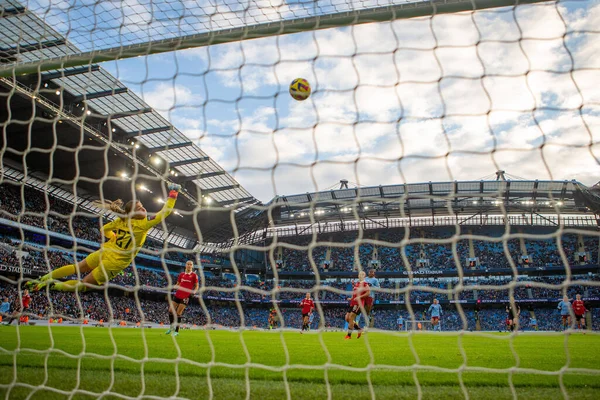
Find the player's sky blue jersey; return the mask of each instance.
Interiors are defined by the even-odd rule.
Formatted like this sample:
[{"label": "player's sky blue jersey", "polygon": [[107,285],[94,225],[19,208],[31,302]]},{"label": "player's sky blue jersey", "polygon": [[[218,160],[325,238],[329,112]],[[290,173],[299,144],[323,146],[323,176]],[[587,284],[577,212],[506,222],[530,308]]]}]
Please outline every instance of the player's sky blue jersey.
[{"label": "player's sky blue jersey", "polygon": [[[375,287],[380,288],[380,284],[378,279],[374,277],[373,278],[367,277],[366,276],[365,280],[369,285],[371,287]],[[374,300],[375,298],[375,291],[371,290],[370,293],[370,298],[371,296]]]},{"label": "player's sky blue jersey", "polygon": [[428,310],[428,312],[431,312],[431,316],[434,317],[440,317],[442,310],[441,306],[438,302],[438,304],[431,304]]},{"label": "player's sky blue jersey", "polygon": [[571,303],[568,301],[562,301],[558,304],[558,309],[561,311],[561,315],[570,315]]},{"label": "player's sky blue jersey", "polygon": [[0,306],[0,312],[4,313],[8,313],[10,309],[10,303],[8,302],[3,302]]},{"label": "player's sky blue jersey", "polygon": [[404,319],[403,321],[403,317],[398,317],[397,322],[398,325],[403,325]]}]

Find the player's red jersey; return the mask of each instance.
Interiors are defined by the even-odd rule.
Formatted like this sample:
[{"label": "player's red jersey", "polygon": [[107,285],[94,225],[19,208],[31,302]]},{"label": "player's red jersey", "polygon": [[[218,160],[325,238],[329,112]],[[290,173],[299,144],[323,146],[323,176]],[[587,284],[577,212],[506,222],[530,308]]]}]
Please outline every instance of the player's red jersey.
[{"label": "player's red jersey", "polygon": [[25,309],[29,308],[30,302],[31,302],[31,298],[30,295],[27,294],[22,296],[22,300],[23,308]]},{"label": "player's red jersey", "polygon": [[183,272],[178,275],[177,285],[180,287],[175,294],[175,298],[176,297],[180,299],[184,299],[188,298],[198,282],[198,277],[196,273],[192,272],[188,274]]},{"label": "player's red jersey", "polygon": [[301,302],[300,305],[302,308],[302,314],[309,314],[312,310],[314,307],[314,302],[312,299],[308,299],[304,298]]},{"label": "player's red jersey", "polygon": [[581,300],[575,300],[572,304],[573,311],[575,315],[582,315],[585,313],[586,309],[583,301]]},{"label": "player's red jersey", "polygon": [[358,300],[365,292],[369,291],[369,285],[368,283],[363,281],[364,282],[358,282],[354,284],[353,291],[352,300],[351,298],[350,304],[351,306],[356,305],[363,305],[365,304],[360,304],[365,302],[366,298],[362,298],[362,300]]}]

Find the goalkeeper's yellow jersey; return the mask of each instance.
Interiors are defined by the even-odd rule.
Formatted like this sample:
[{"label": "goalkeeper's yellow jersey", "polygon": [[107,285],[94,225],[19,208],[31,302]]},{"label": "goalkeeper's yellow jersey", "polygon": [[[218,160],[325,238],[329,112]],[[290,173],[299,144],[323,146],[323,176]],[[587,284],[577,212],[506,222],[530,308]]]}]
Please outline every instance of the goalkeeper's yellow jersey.
[{"label": "goalkeeper's yellow jersey", "polygon": [[102,245],[102,256],[106,261],[123,262],[130,263],[138,253],[146,241],[148,230],[158,224],[171,214],[177,198],[170,196],[161,211],[152,218],[148,219],[128,219],[118,218],[111,222],[104,225],[103,229],[104,235],[109,240]]}]

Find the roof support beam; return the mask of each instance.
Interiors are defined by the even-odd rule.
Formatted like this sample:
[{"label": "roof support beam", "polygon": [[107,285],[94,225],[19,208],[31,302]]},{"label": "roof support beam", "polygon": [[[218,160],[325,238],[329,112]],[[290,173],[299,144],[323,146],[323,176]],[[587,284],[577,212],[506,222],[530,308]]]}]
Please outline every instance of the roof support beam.
[{"label": "roof support beam", "polygon": [[129,132],[124,135],[124,138],[129,139],[135,137],[146,135],[154,133],[169,131],[170,131],[174,130],[172,126],[165,126],[161,127],[153,128],[142,130]]},{"label": "roof support beam", "polygon": [[22,45],[7,47],[0,47],[0,55],[6,57],[14,56],[20,54],[32,51],[55,47],[66,44],[65,39],[57,39],[48,41],[31,44]]},{"label": "roof support beam", "polygon": [[47,81],[55,79],[59,79],[65,77],[83,74],[98,71],[100,70],[100,66],[96,64],[93,65],[80,67],[69,70],[62,70],[45,74],[41,76],[42,81]]},{"label": "roof support beam", "polygon": [[201,157],[193,159],[188,159],[186,160],[169,162],[169,166],[172,168],[195,163],[204,162],[210,160],[210,157],[206,156],[205,157]]},{"label": "roof support beam", "polygon": [[238,199],[223,201],[217,203],[222,206],[227,205],[238,203],[243,203],[256,199],[253,197],[245,197],[247,198],[242,198]]},{"label": "roof support beam", "polygon": [[134,116],[136,116],[154,111],[152,108],[143,108],[141,109],[128,111],[126,112],[110,114],[107,118],[113,119],[124,118]]},{"label": "roof support beam", "polygon": [[214,171],[216,172],[212,172],[204,173],[196,175],[179,177],[178,182],[182,183],[185,182],[193,181],[194,180],[207,178],[217,176],[224,175],[228,173],[225,171]]},{"label": "roof support beam", "polygon": [[200,190],[203,195],[227,190],[239,188],[241,184],[235,184],[231,185],[213,188],[201,189]]},{"label": "roof support beam", "polygon": [[123,88],[119,88],[103,91],[92,93],[87,93],[84,95],[76,96],[73,101],[77,103],[78,102],[104,97],[120,94],[128,92],[128,88],[124,87]]},{"label": "roof support beam", "polygon": [[149,148],[148,151],[151,154],[162,151],[166,151],[180,148],[190,146],[194,143],[192,142],[181,142],[183,143],[167,144],[163,146]]},{"label": "roof support beam", "polygon": [[20,6],[17,6],[13,7],[9,7],[11,8],[5,7],[0,7],[0,18],[8,17],[10,16],[23,14],[28,10],[24,7]]}]

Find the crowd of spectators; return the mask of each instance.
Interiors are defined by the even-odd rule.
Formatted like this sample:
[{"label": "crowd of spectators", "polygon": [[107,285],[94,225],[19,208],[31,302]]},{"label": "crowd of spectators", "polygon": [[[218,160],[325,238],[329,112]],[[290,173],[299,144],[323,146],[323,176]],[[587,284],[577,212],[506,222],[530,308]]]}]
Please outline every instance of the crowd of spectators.
[{"label": "crowd of spectators", "polygon": [[[33,293],[29,313],[40,318],[61,318],[78,321],[85,319],[96,321],[114,322],[125,321],[132,323],[142,322],[159,324],[168,322],[168,309],[166,301],[142,299],[137,296],[105,296],[105,292],[88,292],[77,295],[73,293],[52,292],[49,296],[44,292]],[[194,301],[190,303],[185,312],[184,324],[202,326],[209,324],[231,328],[248,327],[268,328],[269,309],[240,302],[236,303],[223,301],[203,302]],[[441,324],[443,330],[451,331],[460,330],[477,330],[477,320],[482,331],[506,331],[506,312],[503,308],[484,309],[479,311],[463,308],[459,309],[447,304],[443,309]],[[430,329],[428,322],[427,305],[412,307],[412,314],[405,309],[380,309],[376,307],[373,314],[373,328],[398,331],[397,317],[402,316],[410,328],[409,321],[422,321],[423,329]],[[535,314],[539,331],[561,330],[560,312],[555,307],[547,308],[523,309],[519,321],[521,330],[534,330],[530,317]],[[321,313],[316,310],[312,328],[343,329],[346,307],[322,305],[321,310],[325,318],[321,323]],[[302,322],[299,307],[286,307],[278,308],[285,327],[298,328]],[[0,282],[0,296],[19,301],[16,287],[5,282]],[[600,314],[595,307],[592,311],[593,330],[600,329]]]},{"label": "crowd of spectators", "polygon": [[30,269],[44,271],[48,269],[48,266],[60,266],[72,262],[72,258],[66,253],[55,251],[43,251],[30,247],[26,247],[21,250],[13,246],[15,245],[9,240],[3,237],[3,243],[0,247],[0,265],[17,266]]},{"label": "crowd of spectators", "polygon": [[[375,259],[379,262],[378,271],[393,271],[409,269],[448,270],[467,269],[467,260],[470,256],[470,245],[467,239],[454,240],[454,230],[414,228],[407,233],[403,228],[373,232],[363,232],[361,236],[356,232],[322,235],[313,243],[313,237],[285,237],[278,239],[278,244],[283,248],[282,255],[284,270],[293,271],[307,271],[322,270],[325,262],[329,261],[328,270],[354,271],[359,263],[363,269],[368,269],[371,261]],[[511,264],[520,267],[526,265],[521,257],[527,254],[530,266],[564,266],[557,239],[534,240],[524,239],[525,253],[522,249],[519,239],[502,240],[501,236],[503,232],[491,231],[473,232],[472,233],[489,237],[488,241],[472,239],[473,253],[480,263],[472,268],[483,269],[510,268]],[[578,264],[578,236],[565,234],[561,238],[560,247],[570,265]],[[590,257],[586,262],[597,263],[598,245],[598,237],[584,237],[585,250]],[[285,245],[301,246],[301,250],[289,248]],[[456,257],[453,251],[455,245]]]},{"label": "crowd of spectators", "polygon": [[[287,271],[311,271],[315,268],[321,269],[329,253],[330,270],[353,270],[360,264],[364,270],[368,268],[371,260],[378,259],[380,271],[395,271],[407,269],[452,270],[466,267],[470,247],[468,239],[455,236],[455,230],[446,228],[400,228],[385,230],[320,235],[314,245],[312,236],[288,237],[279,238],[277,243],[283,247],[282,260]],[[0,217],[97,243],[100,241],[100,220],[97,216],[64,201],[29,187],[3,183],[0,187]],[[471,240],[475,255],[479,260],[478,269],[505,268],[513,265],[521,265],[522,247],[519,239],[501,240],[505,231],[472,227],[471,234],[489,237],[489,240]],[[524,239],[523,243],[533,266],[563,266],[562,252],[570,264],[577,263],[578,236],[566,233],[559,239],[536,240]],[[189,254],[164,247],[164,243],[148,238],[144,251],[163,256],[168,260],[184,263],[189,258]],[[598,237],[583,237],[585,248],[591,258],[586,261],[592,263],[598,262]],[[303,247],[299,250],[287,248],[286,244]],[[418,260],[427,260],[423,264]]]},{"label": "crowd of spectators", "polygon": [[[565,276],[537,277],[521,277],[517,279],[506,277],[472,277],[464,278],[460,286],[458,278],[381,279],[381,289],[373,289],[378,301],[409,301],[413,303],[430,303],[435,296],[439,299],[475,301],[480,300],[508,301],[512,289],[512,296],[517,299],[559,299],[565,294],[572,298],[578,293],[586,297],[600,296],[600,287],[597,283],[600,279],[597,275],[573,275],[570,282],[565,282]],[[276,282],[268,280],[247,280],[245,276],[240,276],[241,287],[237,289],[238,281],[234,275],[230,274],[233,279],[213,278],[204,277],[202,294],[206,297],[232,299],[236,297],[242,301],[270,301],[274,295],[275,300],[295,300],[307,291],[312,291],[314,297],[322,301],[347,301],[352,288],[352,280],[333,280],[321,281],[321,286],[316,289],[314,280],[280,280]],[[74,262],[72,253],[52,248],[43,250],[32,246],[22,246],[23,251],[11,246],[16,243],[4,238],[0,245],[0,265],[12,265],[35,269],[40,267],[44,271]],[[111,281],[111,284],[141,290],[161,290],[175,284],[179,271],[149,268],[137,263],[135,267],[129,267]],[[77,259],[82,259],[84,255],[77,254]]]},{"label": "crowd of spectators", "polygon": [[[480,264],[476,268],[504,268],[521,263],[522,247],[526,248],[533,265],[564,265],[562,254],[573,265],[576,261],[579,243],[576,235],[565,234],[559,239],[529,240],[501,240],[502,231],[476,229],[472,234],[486,236],[490,240],[469,240],[459,237],[457,241],[454,230],[428,228],[414,228],[321,235],[313,247],[313,237],[280,238],[278,245],[283,245],[283,269],[291,271],[312,271],[323,268],[323,262],[329,258],[332,270],[351,271],[360,265],[367,270],[373,258],[379,261],[378,271],[396,271],[406,269],[453,270],[464,268],[472,246]],[[342,327],[346,303],[353,288],[349,280],[327,280],[315,289],[313,280],[247,280],[243,276],[238,280],[233,274],[233,279],[203,277],[201,295],[206,302],[204,308],[198,300],[185,311],[188,319],[199,326],[209,323],[226,326],[265,326],[269,311],[258,303],[274,300],[287,302],[281,309],[286,326],[299,326],[299,314],[290,301],[298,301],[307,290],[325,305],[323,327]],[[435,298],[446,300],[487,301],[507,302],[510,295],[517,299],[559,299],[565,294],[572,298],[578,293],[586,297],[600,296],[600,286],[593,285],[600,279],[599,275],[572,276],[568,283],[563,276],[548,277],[498,278],[484,277],[457,279],[382,280],[375,297],[381,302],[409,302],[415,306],[418,313]],[[100,222],[99,218],[66,202],[32,189],[4,183],[0,185],[0,217],[82,239],[100,242]],[[32,312],[38,316],[63,315],[70,318],[110,319],[137,322],[143,320],[158,323],[168,321],[166,302],[144,299],[134,295],[105,297],[103,292],[90,292],[78,296],[66,293],[35,293]],[[23,241],[20,237],[0,237],[0,265],[19,266],[43,272],[82,259],[87,254]],[[164,291],[176,282],[177,268],[167,271],[156,266],[149,267],[136,260],[135,267],[130,267],[111,281],[111,285],[144,291]],[[443,314],[442,323],[448,329],[474,329],[477,320],[484,330],[504,329],[504,310],[490,309],[480,311],[449,309]],[[191,256],[172,248],[165,248],[163,243],[148,238],[146,252],[164,255],[165,259],[182,263]],[[375,328],[396,329],[396,319],[400,312],[392,309],[376,309]],[[548,330],[557,329],[556,309],[541,309],[535,311],[540,329]],[[586,262],[597,263],[598,237],[583,237],[585,248],[591,258]],[[3,282],[0,287],[1,295],[17,298],[16,286]],[[528,325],[530,313],[525,313],[520,321],[523,328]],[[300,246],[301,250],[287,248],[285,244]],[[314,324],[319,326],[321,317],[317,314]],[[422,259],[428,260],[423,266],[418,264]],[[600,317],[594,308],[592,315]],[[598,327],[597,317],[593,326]],[[500,288],[485,286],[505,286]]]}]

